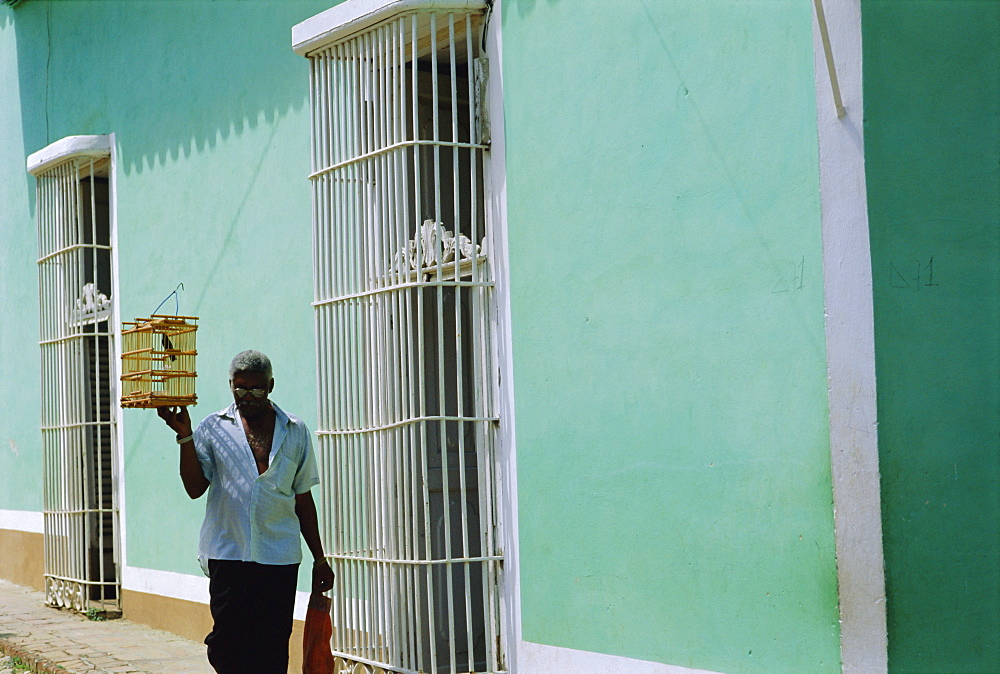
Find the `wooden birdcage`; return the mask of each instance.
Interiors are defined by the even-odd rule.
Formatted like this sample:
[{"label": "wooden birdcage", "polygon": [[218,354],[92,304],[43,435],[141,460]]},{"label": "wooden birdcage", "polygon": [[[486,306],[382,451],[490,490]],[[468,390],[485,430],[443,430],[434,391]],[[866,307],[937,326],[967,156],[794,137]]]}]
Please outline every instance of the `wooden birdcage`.
[{"label": "wooden birdcage", "polygon": [[198,404],[195,389],[196,369],[195,371],[197,317],[153,314],[150,318],[123,323],[122,338],[122,388],[121,407],[126,408],[153,408],[163,406],[184,406]]}]

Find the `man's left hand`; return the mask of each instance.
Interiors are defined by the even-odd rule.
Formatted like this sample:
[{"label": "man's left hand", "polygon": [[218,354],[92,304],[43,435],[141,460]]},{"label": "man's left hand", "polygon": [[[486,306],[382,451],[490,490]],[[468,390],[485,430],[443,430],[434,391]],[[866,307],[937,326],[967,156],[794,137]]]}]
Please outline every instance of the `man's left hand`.
[{"label": "man's left hand", "polygon": [[324,592],[333,588],[334,572],[325,558],[314,564],[312,575],[312,592]]}]

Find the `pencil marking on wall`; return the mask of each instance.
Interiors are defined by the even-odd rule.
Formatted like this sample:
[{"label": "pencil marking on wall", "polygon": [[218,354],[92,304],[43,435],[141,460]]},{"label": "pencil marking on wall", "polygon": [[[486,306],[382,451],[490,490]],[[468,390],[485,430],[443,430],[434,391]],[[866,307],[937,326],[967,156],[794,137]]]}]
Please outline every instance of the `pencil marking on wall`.
[{"label": "pencil marking on wall", "polygon": [[934,256],[930,256],[926,263],[921,260],[914,260],[904,263],[890,262],[889,279],[890,287],[918,291],[922,288],[941,286],[935,281],[934,262]]},{"label": "pencil marking on wall", "polygon": [[803,255],[798,262],[784,264],[784,271],[772,288],[771,292],[775,294],[780,293],[784,293],[803,290],[805,286],[804,277],[804,265],[805,259]]}]

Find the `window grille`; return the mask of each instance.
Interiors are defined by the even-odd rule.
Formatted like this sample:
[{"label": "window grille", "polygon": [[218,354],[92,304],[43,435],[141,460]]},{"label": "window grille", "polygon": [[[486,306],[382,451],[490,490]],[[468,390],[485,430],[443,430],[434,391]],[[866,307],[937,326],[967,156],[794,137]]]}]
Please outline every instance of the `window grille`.
[{"label": "window grille", "polygon": [[494,292],[483,192],[484,125],[479,112],[481,11],[441,11],[403,10],[307,53],[311,66],[315,324],[318,350],[319,426],[323,536],[336,573],[333,645],[339,672],[504,672],[499,590],[503,563],[496,511],[498,473],[495,460],[496,374],[491,336]]},{"label": "window grille", "polygon": [[47,604],[83,611],[95,610],[106,614],[120,612],[116,438],[115,349],[110,295],[113,289],[108,172],[110,162],[106,137],[74,137],[66,140],[97,141],[87,152],[58,161],[32,161],[46,150],[29,157],[29,170],[36,175],[39,256],[40,336],[42,385],[41,420],[43,459],[44,569]]}]

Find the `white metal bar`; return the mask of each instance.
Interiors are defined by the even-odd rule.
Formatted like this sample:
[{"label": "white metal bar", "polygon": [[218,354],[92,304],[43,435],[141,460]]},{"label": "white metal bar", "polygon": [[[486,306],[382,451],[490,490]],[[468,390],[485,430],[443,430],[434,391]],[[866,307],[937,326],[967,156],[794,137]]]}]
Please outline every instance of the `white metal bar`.
[{"label": "white metal bar", "polygon": [[[371,470],[368,482],[372,496],[371,521],[369,536],[373,556],[377,556],[384,547],[384,532],[389,524],[386,519],[383,490],[385,486],[385,446],[377,435],[369,435]],[[369,285],[377,285],[382,275],[382,223],[385,205],[385,154],[371,160],[372,180],[371,192],[373,203],[369,210],[370,226],[369,246],[367,257],[370,270]],[[371,359],[368,371],[376,376],[371,383],[372,421],[381,424],[385,418],[384,397],[381,392],[385,376],[382,354],[384,350],[383,335],[384,325],[381,296],[373,296],[369,300]],[[385,100],[384,77],[385,66],[383,49],[385,26],[380,26],[372,34],[372,39],[373,141],[374,146],[384,145],[385,136],[385,115],[380,102]],[[385,660],[383,648],[390,626],[386,613],[389,596],[385,586],[384,566],[379,563],[369,564],[371,592],[376,599],[372,611],[374,628],[372,634],[372,651],[378,659]]]},{"label": "white metal bar", "polygon": [[[94,524],[97,530],[98,550],[97,574],[102,583],[100,603],[103,608],[105,601],[103,583],[105,578],[104,567],[104,524],[103,509],[104,505],[103,492],[103,446],[100,430],[95,428],[97,432],[91,434],[90,438],[95,447],[91,455],[95,468],[94,486],[96,487],[98,508],[101,512]],[[93,344],[94,356],[91,366],[94,385],[91,402],[91,407],[97,420],[101,418],[101,407],[100,346],[97,337],[88,340]],[[90,162],[90,182],[91,242],[97,244],[96,182],[93,170],[93,158]],[[98,287],[98,272],[97,251],[91,248],[91,280],[96,290]],[[95,319],[94,327],[96,331],[97,324]],[[87,559],[91,560],[92,556],[88,554]],[[89,469],[86,474],[91,475]]]},{"label": "white metal bar", "polygon": [[[348,302],[343,309],[343,326],[345,383],[351,393],[345,401],[343,422],[346,429],[354,426],[354,408],[358,395],[354,373],[353,322],[353,302]],[[347,516],[344,523],[346,533],[345,550],[355,549],[358,536],[356,525],[356,510],[360,505],[356,494],[355,479],[355,455],[353,438],[345,438],[344,446],[345,476],[344,488],[346,493]],[[350,245],[350,227],[356,220],[357,200],[361,195],[352,195],[345,205],[344,217],[338,224],[336,234],[340,240],[336,252],[340,252],[337,267],[340,271],[341,282],[337,291],[345,293],[350,286],[352,260],[356,252]],[[353,41],[348,44],[350,91],[349,109],[351,113],[348,130],[352,145],[351,154],[355,153],[354,144],[360,142],[360,80],[358,73],[357,43]],[[360,645],[360,607],[352,603],[348,623],[349,630],[344,640],[348,650],[357,652]],[[343,565],[348,583],[347,593],[349,597],[360,599],[355,565],[349,562]],[[350,166],[348,173],[356,184],[358,180],[356,166]]]},{"label": "white metal bar", "polygon": [[[395,564],[392,615],[396,628],[394,649],[388,661],[411,667],[415,658],[414,626],[411,619],[410,600],[413,590],[410,569]],[[386,432],[394,439],[395,455],[393,479],[396,493],[394,504],[393,548],[390,554],[395,558],[408,559],[407,528],[408,474],[406,470],[408,459],[408,428],[396,427]],[[400,18],[393,22],[391,36],[391,96],[390,105],[392,124],[391,145],[406,140],[404,117],[405,103],[405,22]],[[405,293],[395,293],[389,296],[391,304],[390,328],[392,332],[392,422],[406,418],[405,404],[406,400],[405,342],[402,321]],[[406,240],[406,185],[405,180],[406,150],[391,153],[392,207],[389,224],[391,228],[389,249],[385,252],[391,256],[393,250],[402,251]],[[391,279],[391,284],[398,284],[404,270],[401,264]],[[400,252],[401,258],[407,266],[404,255]]]},{"label": "white metal bar", "polygon": [[450,287],[492,287],[496,284],[491,281],[483,281],[479,282],[447,280],[432,280],[428,281],[405,282],[401,284],[371,289],[325,299],[311,303],[315,307],[382,294],[390,292],[412,288],[435,288],[443,286]]},{"label": "white metal bar", "polygon": [[79,421],[63,425],[42,426],[41,429],[43,431],[60,430],[83,427],[107,426],[110,423],[107,421]]},{"label": "white metal bar", "polygon": [[[334,74],[336,81],[335,93],[338,113],[335,119],[334,133],[328,142],[335,144],[335,150],[347,155],[347,124],[349,112],[347,97],[350,65],[345,45],[338,45],[335,52],[336,58]],[[336,550],[347,550],[347,545],[345,521],[350,517],[345,506],[344,493],[347,481],[344,459],[345,442],[339,438],[330,438],[334,452],[333,463],[335,470],[333,477],[333,487],[336,491],[335,506],[337,541]],[[331,335],[332,372],[336,391],[347,391],[343,332],[344,328],[344,307],[323,307],[330,320]],[[346,646],[348,642],[348,615],[346,604],[348,587],[345,564],[338,564],[337,596],[341,599],[337,603],[338,643]],[[325,224],[332,230],[327,234],[335,240],[339,238],[345,211],[350,201],[343,196],[346,191],[344,184],[331,185],[331,199],[336,194],[338,203],[331,204],[332,221]],[[343,426],[346,412],[344,408],[345,394],[334,395],[329,403],[333,422]],[[324,273],[328,286],[327,293],[338,287],[338,277],[343,266],[330,261]]]},{"label": "white metal bar", "polygon": [[59,344],[83,339],[94,336],[103,337],[114,337],[114,333],[108,332],[101,332],[97,333],[80,333],[72,334],[61,337],[41,341],[37,342],[40,346],[44,346],[52,344]]},{"label": "white metal bar", "polygon": [[341,436],[367,434],[433,421],[437,422],[456,421],[476,421],[495,422],[499,421],[499,417],[478,417],[468,416],[428,415],[407,418],[380,426],[366,426],[347,429],[321,429],[314,432],[320,436]]},{"label": "white metal bar", "polygon": [[[358,271],[353,286],[359,290],[369,288],[369,280],[375,277],[374,229],[377,217],[378,201],[375,187],[377,167],[374,160],[356,164],[363,176],[363,198],[359,207],[359,226],[356,230],[360,244],[353,259]],[[362,355],[358,375],[359,381],[364,387],[357,421],[358,425],[372,425],[375,421],[378,385],[370,379],[375,369],[377,321],[373,297],[356,300],[359,310],[356,325],[356,336]],[[361,508],[357,510],[360,549],[374,551],[377,545],[375,536],[380,523],[377,518],[377,495],[374,483],[378,468],[372,437],[365,435],[355,436],[358,446],[358,489],[363,499]],[[362,90],[361,108],[363,117],[361,154],[367,154],[377,147],[378,117],[376,103],[377,99],[378,77],[375,30],[363,35]],[[377,658],[377,638],[381,631],[378,603],[377,568],[357,562],[360,585],[364,593],[375,600],[368,603],[363,622],[364,652],[369,658]]]},{"label": "white metal bar", "polygon": [[349,159],[344,160],[317,170],[309,175],[309,179],[314,180],[322,176],[352,165],[361,163],[401,149],[424,146],[431,147],[452,147],[458,149],[489,149],[488,145],[466,142],[451,142],[439,140],[411,140],[392,143]]},{"label": "white metal bar", "polygon": [[91,244],[83,243],[78,243],[69,245],[40,257],[36,262],[40,264],[60,255],[81,250],[104,250],[111,251],[112,247],[108,245]]},{"label": "white metal bar", "polygon": [[[424,423],[409,425],[404,431],[407,442],[407,462],[405,475],[409,476],[404,504],[406,519],[406,535],[405,552],[408,559],[414,559],[420,554],[419,529],[422,524],[421,497],[421,450]],[[407,383],[405,405],[407,418],[423,414],[421,400],[421,367],[417,354],[417,336],[414,327],[420,325],[416,312],[420,290],[407,289],[402,292],[403,322],[400,330],[405,330],[406,370]],[[417,44],[416,15],[400,20],[403,45],[403,57],[410,64],[409,99],[405,92],[401,106],[401,117],[408,120],[409,138],[415,140],[419,138]],[[409,594],[408,621],[413,627],[410,643],[412,654],[409,664],[423,670],[425,661],[424,648],[424,619],[420,606],[420,588],[422,580],[418,567],[406,567]],[[414,146],[408,150],[413,162],[413,175],[409,174],[409,161],[402,161],[404,184],[407,192],[404,196],[405,212],[403,242],[408,238],[408,225],[420,223],[419,157],[420,147]],[[416,259],[421,259],[420,236],[414,238]],[[407,84],[404,70],[404,89]],[[411,54],[407,60],[407,48]],[[409,193],[412,188],[412,203]],[[410,109],[406,109],[407,99]]]},{"label": "white metal bar", "polygon": [[[385,530],[380,533],[386,543],[384,554],[390,559],[399,557],[398,525],[401,515],[397,496],[400,484],[398,431],[393,430],[380,433],[385,445],[385,458],[382,489],[382,503],[386,516]],[[383,365],[384,377],[380,392],[385,406],[385,420],[393,422],[399,419],[398,403],[400,387],[398,365],[398,332],[395,328],[398,296],[390,295],[383,298]],[[380,278],[390,279],[392,272],[392,250],[398,249],[396,231],[398,223],[398,153],[382,158],[384,173],[383,199],[384,217],[380,227],[383,237],[379,252],[385,269]],[[398,53],[396,39],[397,28],[395,24],[386,24],[382,35],[384,75],[383,79],[384,143],[392,143],[398,140],[398,117],[396,110]],[[384,661],[399,662],[403,656],[405,628],[403,621],[399,618],[404,600],[401,594],[402,581],[399,565],[387,562],[384,567],[386,575],[385,620],[391,631],[384,652]]]},{"label": "white metal bar", "polygon": [[[90,467],[89,440],[83,428],[77,427],[74,434],[77,440],[76,449],[76,467],[78,479],[78,504],[85,505],[92,499],[94,488]],[[89,383],[85,370],[86,360],[85,342],[81,340],[71,344],[76,352],[73,361],[76,376],[74,389],[75,397],[75,418],[80,419],[86,418],[89,393],[85,388]],[[88,580],[92,574],[90,549],[91,523],[89,518],[77,516],[79,533],[81,538],[79,551],[83,553],[77,555],[80,580]],[[85,221],[82,188],[78,167],[74,172],[76,210],[75,215],[75,234],[77,242],[84,240]],[[85,279],[84,260],[85,251],[81,250],[79,255],[71,256],[73,260],[73,276],[69,281],[70,298],[75,299],[77,293],[76,286],[82,286]],[[67,319],[71,315],[72,307],[67,305]]]},{"label": "white metal bar", "polygon": [[[384,507],[390,520],[382,534],[386,542],[386,559],[400,558],[399,524],[402,520],[398,495],[401,481],[399,431],[394,429],[382,434],[387,446],[385,473],[386,484],[383,488]],[[386,400],[387,417],[391,422],[399,419],[398,403],[400,384],[396,360],[398,352],[398,295],[390,295],[385,298],[385,350],[382,356],[386,373],[386,381],[382,393]],[[392,631],[384,656],[385,662],[402,662],[406,651],[406,626],[402,617],[405,598],[402,593],[403,580],[399,566],[387,560],[386,569],[388,586],[386,600],[387,621]],[[385,157],[385,183],[384,188],[386,216],[382,224],[385,242],[380,254],[385,256],[386,279],[393,282],[392,250],[398,249],[396,232],[398,225],[398,152]],[[386,24],[384,35],[385,73],[386,142],[390,144],[399,141],[397,105],[398,83],[397,22]]]},{"label": "white metal bar", "polygon": [[[456,416],[464,418],[464,398],[463,335],[462,288],[457,286],[453,288],[454,298],[455,377],[454,392],[456,403]],[[469,557],[467,496],[465,450],[465,421],[456,422],[459,475],[459,501],[461,544],[461,557]],[[457,65],[455,19],[454,13],[448,13],[451,133],[453,142],[459,142],[459,99]],[[470,569],[468,563],[463,563],[461,567],[464,607],[465,637],[468,669],[474,660],[472,609],[470,591]],[[462,198],[459,148],[452,146],[452,184],[455,240],[462,235]],[[453,653],[457,650],[456,635],[451,636]],[[455,257],[457,265],[461,256],[461,250],[456,246]],[[454,572],[449,572],[449,586],[454,586]]]}]

